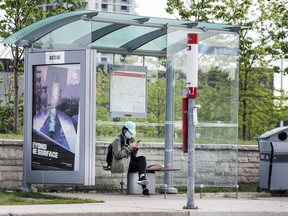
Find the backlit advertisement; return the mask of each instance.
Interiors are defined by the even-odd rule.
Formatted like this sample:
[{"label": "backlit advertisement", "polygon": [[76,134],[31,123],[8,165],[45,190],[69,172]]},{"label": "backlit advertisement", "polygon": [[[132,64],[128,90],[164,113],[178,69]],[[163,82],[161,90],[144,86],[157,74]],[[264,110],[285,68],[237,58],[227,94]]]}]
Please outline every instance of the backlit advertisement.
[{"label": "backlit advertisement", "polygon": [[80,64],[62,64],[57,65],[33,65],[33,109],[32,115],[33,117],[32,124],[33,130],[32,135],[31,156],[32,154],[31,167],[32,170],[55,170],[53,171],[62,170],[76,171],[79,170],[79,119],[80,85]]}]

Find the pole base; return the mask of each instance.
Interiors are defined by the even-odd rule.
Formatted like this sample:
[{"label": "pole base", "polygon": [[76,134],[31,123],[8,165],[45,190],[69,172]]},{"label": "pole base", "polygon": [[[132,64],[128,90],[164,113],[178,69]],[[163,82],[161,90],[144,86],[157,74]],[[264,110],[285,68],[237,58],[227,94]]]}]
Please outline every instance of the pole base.
[{"label": "pole base", "polygon": [[161,187],[160,189],[160,193],[163,194],[177,194],[178,192],[178,190],[176,188],[172,187]]},{"label": "pole base", "polygon": [[186,205],[188,206],[184,206],[183,209],[193,209],[197,210],[199,208],[197,206],[193,205]]},{"label": "pole base", "polygon": [[[25,186],[21,186],[21,191],[24,192],[34,192],[31,186],[32,185],[23,185]],[[37,192],[37,191],[36,190],[36,192]]]}]

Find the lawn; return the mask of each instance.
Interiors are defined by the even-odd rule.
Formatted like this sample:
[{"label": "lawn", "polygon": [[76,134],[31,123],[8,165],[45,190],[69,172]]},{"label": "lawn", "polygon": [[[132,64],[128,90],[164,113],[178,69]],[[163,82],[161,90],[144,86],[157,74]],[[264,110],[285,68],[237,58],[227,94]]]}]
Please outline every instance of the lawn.
[{"label": "lawn", "polygon": [[105,201],[100,201],[89,199],[69,198],[43,194],[39,193],[31,192],[25,192],[10,190],[5,190],[1,189],[0,192],[0,205],[26,205],[47,204],[72,204],[93,203],[101,203]]}]

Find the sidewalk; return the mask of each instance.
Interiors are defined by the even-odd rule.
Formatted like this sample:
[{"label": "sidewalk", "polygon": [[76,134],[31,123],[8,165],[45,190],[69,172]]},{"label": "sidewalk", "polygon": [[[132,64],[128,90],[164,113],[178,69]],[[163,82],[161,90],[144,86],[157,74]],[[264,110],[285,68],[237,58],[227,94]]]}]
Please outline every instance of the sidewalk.
[{"label": "sidewalk", "polygon": [[260,193],[239,193],[238,199],[234,198],[236,194],[234,193],[217,194],[212,193],[206,194],[204,193],[202,199],[199,194],[195,194],[194,202],[198,209],[183,209],[187,204],[187,194],[167,194],[165,199],[163,194],[152,195],[150,198],[142,197],[138,195],[132,195],[88,193],[52,193],[55,195],[65,197],[76,197],[86,199],[92,199],[105,201],[102,203],[77,204],[55,205],[4,206],[0,206],[0,216],[17,216],[15,215],[44,216],[50,215],[59,216],[74,216],[78,215],[89,216],[125,216],[123,215],[134,216],[187,216],[191,215],[200,216],[252,216],[262,215],[269,216],[284,216],[288,215],[288,197],[266,197],[270,194]]}]

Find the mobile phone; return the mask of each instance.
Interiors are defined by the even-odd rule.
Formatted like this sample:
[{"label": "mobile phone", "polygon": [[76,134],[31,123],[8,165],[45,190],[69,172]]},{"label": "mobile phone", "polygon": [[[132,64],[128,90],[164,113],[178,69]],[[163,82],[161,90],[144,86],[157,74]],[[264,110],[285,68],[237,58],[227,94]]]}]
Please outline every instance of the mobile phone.
[{"label": "mobile phone", "polygon": [[137,140],[137,144],[139,144],[141,141],[142,140]]}]

